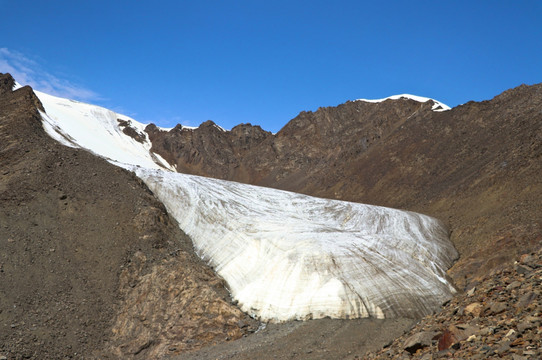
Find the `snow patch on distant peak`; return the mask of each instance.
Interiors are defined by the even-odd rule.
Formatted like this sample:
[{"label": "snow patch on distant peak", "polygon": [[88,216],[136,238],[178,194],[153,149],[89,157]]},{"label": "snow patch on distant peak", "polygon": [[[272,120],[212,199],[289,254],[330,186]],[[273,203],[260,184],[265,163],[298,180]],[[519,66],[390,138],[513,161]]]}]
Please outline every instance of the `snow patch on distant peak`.
[{"label": "snow patch on distant peak", "polygon": [[15,81],[12,91],[14,91],[23,87],[21,84],[16,81]]},{"label": "snow patch on distant peak", "polygon": [[450,110],[451,108],[445,104],[434,99],[415,95],[407,94],[398,94],[400,95],[395,95],[388,97],[380,99],[358,99],[354,101],[360,101],[372,103],[378,103],[383,102],[387,100],[391,100],[410,99],[418,102],[422,102],[433,101],[434,105],[432,106],[432,110],[438,112]]}]

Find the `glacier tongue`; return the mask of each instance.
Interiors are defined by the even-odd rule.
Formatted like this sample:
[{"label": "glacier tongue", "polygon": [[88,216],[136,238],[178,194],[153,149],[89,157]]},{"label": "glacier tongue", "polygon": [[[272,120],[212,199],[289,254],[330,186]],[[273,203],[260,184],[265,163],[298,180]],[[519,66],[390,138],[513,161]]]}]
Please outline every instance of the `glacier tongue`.
[{"label": "glacier tongue", "polygon": [[144,168],[132,167],[133,171],[143,180],[179,222],[180,227],[192,238],[197,252],[203,259],[207,260],[228,283],[232,294],[244,311],[267,320],[279,321],[297,319],[330,317],[336,318],[419,316],[431,313],[455,292],[445,278],[445,271],[452,263],[456,255],[445,228],[436,220],[427,216],[393,209],[311,197],[299,194],[238,183]]},{"label": "glacier tongue", "polygon": [[184,231],[190,236],[199,255],[210,263],[227,282],[233,295],[243,310],[264,320],[281,321],[285,320],[329,317],[336,318],[420,316],[433,312],[455,292],[444,274],[457,256],[446,230],[437,220],[421,214],[374,206],[317,198],[273,189],[171,172],[169,164],[150,151],[151,145],[147,137],[140,143],[121,131],[117,119],[128,121],[140,132],[145,126],[132,119],[100,107],[59,98],[36,92],[47,112],[42,114],[44,128],[53,138],[67,145],[86,149],[136,173],[165,205]]}]

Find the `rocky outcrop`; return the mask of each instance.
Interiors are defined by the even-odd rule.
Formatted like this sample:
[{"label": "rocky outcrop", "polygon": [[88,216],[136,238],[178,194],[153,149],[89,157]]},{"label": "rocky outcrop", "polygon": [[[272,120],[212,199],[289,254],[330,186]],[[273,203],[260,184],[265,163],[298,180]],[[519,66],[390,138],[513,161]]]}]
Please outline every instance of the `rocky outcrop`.
[{"label": "rocky outcrop", "polygon": [[12,93],[11,92],[15,85],[15,80],[8,74],[0,74],[0,94],[8,93]]},{"label": "rocky outcrop", "polygon": [[177,249],[170,252],[170,257],[154,264],[146,271],[150,259],[142,252],[135,252],[131,262],[121,271],[119,288],[123,299],[112,330],[112,336],[108,350],[118,358],[139,358],[143,359],[156,358],[202,348],[200,347],[238,339],[257,330],[259,323],[250,318],[236,307],[232,306],[224,281],[215,274],[210,268],[201,266],[199,260],[191,253]]},{"label": "rocky outcrop", "polygon": [[476,359],[498,358],[523,359],[540,359],[542,355],[542,299],[541,295],[542,277],[542,249],[536,253],[527,253],[518,258],[515,264],[491,273],[463,294],[450,301],[440,313],[424,318],[411,330],[380,351],[366,355],[366,359],[424,359],[447,358]]},{"label": "rocky outcrop", "polygon": [[179,172],[198,175],[204,175],[224,179],[243,179],[247,181],[251,178],[246,172],[241,160],[255,150],[257,146],[273,135],[263,130],[258,126],[253,126],[249,124],[242,124],[235,127],[230,131],[225,131],[209,120],[203,123],[197,129],[187,128],[178,125],[169,131],[164,131],[151,124],[145,128],[153,145],[150,150],[160,155],[170,163],[175,165]]},{"label": "rocky outcrop", "polygon": [[144,133],[140,132],[135,128],[131,125],[131,121],[127,120],[119,119],[117,119],[118,124],[122,129],[123,133],[129,136],[135,140],[140,143],[143,143],[146,139],[146,137]]}]

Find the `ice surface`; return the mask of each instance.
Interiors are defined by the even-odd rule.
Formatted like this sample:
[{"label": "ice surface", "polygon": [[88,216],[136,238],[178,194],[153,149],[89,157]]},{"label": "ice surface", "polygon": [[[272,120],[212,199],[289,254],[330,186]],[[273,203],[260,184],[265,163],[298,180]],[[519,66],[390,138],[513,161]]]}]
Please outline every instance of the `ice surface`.
[{"label": "ice surface", "polygon": [[207,178],[143,168],[132,168],[175,217],[184,231],[193,239],[198,254],[210,263],[227,282],[233,295],[244,311],[267,320],[279,320],[331,317],[336,318],[418,316],[430,313],[455,292],[445,278],[445,271],[452,263],[456,255],[445,228],[435,219],[419,214],[381,207],[317,198],[294,193]]},{"label": "ice surface", "polygon": [[433,101],[434,105],[432,106],[432,110],[437,112],[443,111],[450,110],[450,107],[436,100],[430,98],[424,97],[408,94],[401,94],[399,95],[394,95],[386,98],[378,99],[358,99],[355,101],[361,101],[373,103],[378,103],[390,99],[390,100],[409,99],[421,102]]},{"label": "ice surface", "polygon": [[285,320],[328,317],[337,318],[419,316],[432,312],[443,302],[451,297],[454,291],[444,274],[457,255],[442,224],[433,218],[415,213],[380,207],[311,197],[284,191],[177,173],[162,159],[151,153],[148,139],[141,144],[122,132],[116,119],[128,120],[140,132],[145,126],[134,120],[101,107],[59,98],[36,92],[47,112],[42,114],[44,127],[51,136],[66,145],[84,148],[136,173],[165,205],[184,231],[192,238],[196,251],[226,280],[234,297],[245,311],[264,320],[281,321]]}]

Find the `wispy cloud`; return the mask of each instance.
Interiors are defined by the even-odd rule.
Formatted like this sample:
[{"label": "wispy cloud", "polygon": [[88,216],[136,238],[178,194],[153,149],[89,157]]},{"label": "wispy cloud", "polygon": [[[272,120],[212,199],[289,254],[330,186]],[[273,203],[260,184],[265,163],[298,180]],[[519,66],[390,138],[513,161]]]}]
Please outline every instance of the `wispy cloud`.
[{"label": "wispy cloud", "polygon": [[9,73],[14,77],[16,81],[22,85],[29,85],[35,89],[49,94],[76,100],[87,101],[94,101],[102,99],[96,92],[81,86],[74,84],[70,81],[54,75],[46,71],[35,61],[16,51],[5,48],[0,48],[0,73]]}]

